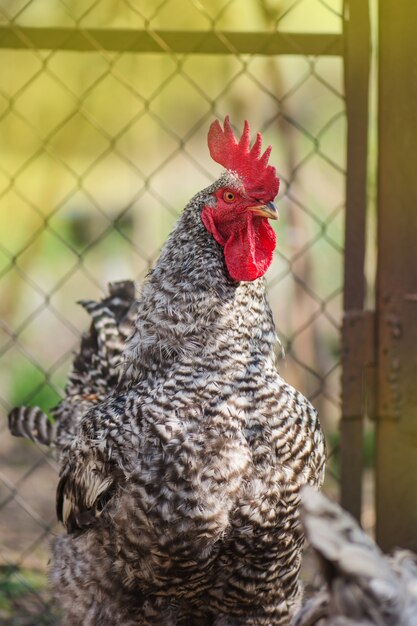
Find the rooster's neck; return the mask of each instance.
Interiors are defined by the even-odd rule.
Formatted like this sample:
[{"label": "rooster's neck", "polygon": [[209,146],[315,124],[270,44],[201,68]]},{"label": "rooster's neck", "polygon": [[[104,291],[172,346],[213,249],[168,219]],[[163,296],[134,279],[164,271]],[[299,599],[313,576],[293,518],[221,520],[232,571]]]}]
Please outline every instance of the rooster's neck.
[{"label": "rooster's neck", "polygon": [[205,355],[207,359],[219,358],[226,348],[227,358],[266,360],[274,360],[274,350],[276,339],[272,315],[266,299],[264,279],[237,283],[230,278],[226,270],[222,248],[206,230],[201,221],[201,209],[206,199],[203,191],[190,202],[163,248],[159,259],[144,285],[139,303],[135,331],[128,345],[125,356],[126,360],[125,376],[133,380],[152,370],[164,369],[174,362],[191,359],[194,354]]}]

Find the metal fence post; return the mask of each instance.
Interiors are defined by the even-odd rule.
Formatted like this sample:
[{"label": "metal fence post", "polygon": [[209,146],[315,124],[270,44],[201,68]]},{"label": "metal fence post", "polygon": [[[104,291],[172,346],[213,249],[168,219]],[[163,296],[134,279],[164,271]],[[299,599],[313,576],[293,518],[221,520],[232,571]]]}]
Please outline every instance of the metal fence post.
[{"label": "metal fence post", "polygon": [[378,217],[378,259],[377,282],[378,344],[376,483],[377,540],[385,551],[396,546],[417,550],[417,173],[417,3],[413,0],[379,0],[379,96]]},{"label": "metal fence post", "polygon": [[365,288],[364,266],[367,195],[367,145],[368,123],[368,92],[370,57],[370,28],[368,0],[349,0],[345,5],[344,33],[345,37],[345,84],[347,119],[347,155],[345,243],[344,293],[343,353],[341,441],[341,505],[359,520],[361,512],[362,476],[363,463],[362,452],[364,405],[364,375],[365,357],[364,347],[369,338],[363,334],[371,325],[362,323]]}]

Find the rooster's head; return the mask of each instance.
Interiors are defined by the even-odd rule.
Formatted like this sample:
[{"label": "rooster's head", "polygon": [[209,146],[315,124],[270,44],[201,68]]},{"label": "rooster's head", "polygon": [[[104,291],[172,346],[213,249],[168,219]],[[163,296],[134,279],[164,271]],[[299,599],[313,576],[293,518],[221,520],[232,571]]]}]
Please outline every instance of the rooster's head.
[{"label": "rooster's head", "polygon": [[208,136],[208,145],[212,158],[226,169],[216,185],[209,202],[204,207],[202,213],[202,221],[205,227],[223,248],[227,270],[232,279],[239,281],[252,281],[263,275],[271,264],[276,243],[276,236],[267,219],[277,219],[277,212],[273,202],[279,188],[279,181],[274,167],[267,164],[271,150],[270,145],[262,155],[262,136],[259,132],[251,149],[249,123],[245,121],[244,129],[239,142],[235,137],[228,118],[226,116],[223,129],[217,120],[211,125]]}]

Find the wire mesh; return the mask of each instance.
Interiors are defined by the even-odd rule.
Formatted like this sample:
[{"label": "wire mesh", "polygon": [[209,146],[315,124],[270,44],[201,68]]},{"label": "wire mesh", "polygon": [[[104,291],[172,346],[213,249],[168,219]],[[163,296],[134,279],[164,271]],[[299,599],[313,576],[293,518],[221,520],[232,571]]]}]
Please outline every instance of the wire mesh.
[{"label": "wire mesh", "polygon": [[[239,128],[246,117],[273,147],[273,159],[281,178],[277,252],[268,274],[269,296],[285,355],[280,366],[282,375],[312,399],[320,414],[328,436],[334,442],[339,413],[340,344],[345,166],[345,111],[341,57],[297,54],[286,56],[261,55],[263,45],[266,49],[271,33],[324,31],[338,35],[342,29],[341,3],[337,0],[253,1],[234,0],[142,1],[51,2],[1,1],[0,20],[28,48],[19,50],[0,49],[0,132],[3,154],[0,164],[0,311],[0,388],[1,418],[0,505],[1,613],[28,614],[28,623],[49,623],[43,589],[50,533],[55,529],[54,504],[57,468],[52,458],[38,446],[8,436],[6,412],[15,404],[36,404],[49,409],[61,395],[73,351],[88,321],[76,301],[101,297],[108,281],[133,277],[140,285],[186,201],[220,173],[207,154],[206,132],[213,117],[228,114]],[[23,26],[65,27],[85,39],[94,52],[70,51],[62,40],[59,49],[40,49],[25,41]],[[158,53],[131,53],[132,42],[116,52],[104,49],[88,28],[137,29],[137,39],[145,32],[161,47]],[[229,54],[180,54],[159,34],[168,28],[218,37]],[[227,36],[227,32],[259,31],[259,54],[243,54]],[[328,474],[330,490],[338,488],[333,466]]]}]

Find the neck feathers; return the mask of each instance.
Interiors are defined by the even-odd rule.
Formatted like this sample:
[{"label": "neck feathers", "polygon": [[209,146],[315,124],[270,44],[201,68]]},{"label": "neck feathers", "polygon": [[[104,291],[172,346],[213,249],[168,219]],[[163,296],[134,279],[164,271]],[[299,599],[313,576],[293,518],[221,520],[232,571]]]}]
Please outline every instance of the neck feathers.
[{"label": "neck feathers", "polygon": [[189,359],[193,354],[206,352],[209,359],[224,342],[236,344],[232,347],[240,352],[249,348],[248,343],[259,342],[259,326],[267,330],[262,349],[269,353],[274,347],[275,335],[271,312],[266,301],[263,279],[247,283],[237,283],[230,278],[226,269],[222,248],[206,230],[201,221],[201,209],[207,197],[203,191],[190,202],[162,250],[159,260],[145,282],[139,303],[135,331],[125,351],[125,368],[123,376],[132,381],[170,367],[174,361]]}]

